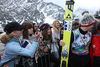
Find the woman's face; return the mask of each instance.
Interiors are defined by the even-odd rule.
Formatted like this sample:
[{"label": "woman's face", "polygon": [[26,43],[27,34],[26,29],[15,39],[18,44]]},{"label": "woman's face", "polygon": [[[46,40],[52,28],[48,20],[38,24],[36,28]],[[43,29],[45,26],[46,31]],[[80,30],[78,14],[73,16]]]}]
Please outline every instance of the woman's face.
[{"label": "woman's face", "polygon": [[34,29],[36,30],[37,29],[37,25],[35,23],[34,25]]},{"label": "woman's face", "polygon": [[93,25],[92,25],[88,27],[87,26],[87,31],[91,31],[93,27]]},{"label": "woman's face", "polygon": [[48,28],[48,32],[47,30],[48,35],[51,35],[51,28]]},{"label": "woman's face", "polygon": [[29,36],[31,34],[33,34],[33,28],[32,28],[28,29]]},{"label": "woman's face", "polygon": [[56,22],[56,26],[55,24],[56,28],[58,28],[60,27],[60,23],[58,22]]}]

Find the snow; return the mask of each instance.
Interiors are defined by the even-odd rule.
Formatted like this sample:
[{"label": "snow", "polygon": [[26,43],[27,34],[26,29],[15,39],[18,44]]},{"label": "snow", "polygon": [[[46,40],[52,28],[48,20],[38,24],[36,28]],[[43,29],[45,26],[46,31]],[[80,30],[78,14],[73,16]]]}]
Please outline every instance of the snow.
[{"label": "snow", "polygon": [[[52,17],[46,17],[44,21],[44,23],[49,23],[51,26],[53,23],[53,21],[57,20],[52,18]],[[61,21],[58,22],[63,23]]]}]

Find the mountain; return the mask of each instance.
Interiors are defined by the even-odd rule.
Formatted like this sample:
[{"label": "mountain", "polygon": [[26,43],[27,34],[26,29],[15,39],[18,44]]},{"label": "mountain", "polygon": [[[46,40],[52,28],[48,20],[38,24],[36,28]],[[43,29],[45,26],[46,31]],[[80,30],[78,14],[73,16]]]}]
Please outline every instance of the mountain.
[{"label": "mountain", "polygon": [[51,3],[47,3],[42,0],[0,0],[0,23],[3,24],[7,24],[8,22],[15,21],[19,22],[19,23],[25,20],[35,23],[43,23],[45,18],[49,17],[60,20],[62,21],[64,17],[64,9],[61,7],[55,4]]},{"label": "mountain", "polygon": [[45,16],[49,17],[53,17],[54,19],[63,20],[64,16],[64,9],[61,7],[57,5],[50,2],[50,3],[41,2],[43,3],[39,5],[38,4],[38,9],[39,11],[44,13]]}]

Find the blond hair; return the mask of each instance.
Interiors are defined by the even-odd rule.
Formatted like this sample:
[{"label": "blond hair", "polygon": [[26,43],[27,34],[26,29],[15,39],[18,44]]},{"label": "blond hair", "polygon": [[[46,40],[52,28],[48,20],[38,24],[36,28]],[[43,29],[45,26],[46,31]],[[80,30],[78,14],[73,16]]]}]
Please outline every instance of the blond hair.
[{"label": "blond hair", "polygon": [[14,38],[14,35],[12,33],[8,35],[7,34],[3,34],[0,39],[2,43],[6,44],[13,36]]},{"label": "blond hair", "polygon": [[58,28],[56,28],[56,23],[60,21],[56,20],[55,20],[52,25],[52,29],[53,28],[55,32],[59,32],[60,31],[60,27]]}]

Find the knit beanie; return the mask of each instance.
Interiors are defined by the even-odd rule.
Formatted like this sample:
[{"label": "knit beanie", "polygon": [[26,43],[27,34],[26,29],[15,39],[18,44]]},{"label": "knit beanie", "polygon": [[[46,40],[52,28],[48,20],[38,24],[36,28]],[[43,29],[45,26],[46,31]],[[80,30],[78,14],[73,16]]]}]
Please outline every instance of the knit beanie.
[{"label": "knit beanie", "polygon": [[93,16],[88,13],[87,13],[83,15],[81,21],[80,20],[81,27],[87,27],[93,25],[95,22],[95,20]]}]

